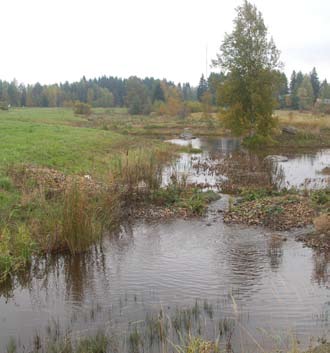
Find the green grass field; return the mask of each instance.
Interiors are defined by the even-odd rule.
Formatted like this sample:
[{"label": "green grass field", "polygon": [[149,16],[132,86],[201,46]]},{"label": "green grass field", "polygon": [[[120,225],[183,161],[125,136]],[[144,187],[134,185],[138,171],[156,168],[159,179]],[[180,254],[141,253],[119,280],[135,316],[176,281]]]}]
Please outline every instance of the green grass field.
[{"label": "green grass field", "polygon": [[132,149],[153,147],[157,142],[129,136],[98,128],[87,128],[88,122],[87,118],[75,116],[71,109],[58,109],[26,108],[24,109],[13,109],[9,111],[0,111],[0,165],[2,170],[8,166],[23,163],[38,165],[58,169],[67,173],[79,173],[92,174],[106,170],[107,164],[115,154]]},{"label": "green grass field", "polygon": [[[89,117],[75,116],[72,109],[60,109],[20,108],[7,111],[0,111],[0,282],[10,274],[24,268],[31,260],[31,255],[40,252],[49,252],[68,248],[73,252],[82,250],[90,245],[92,241],[98,238],[104,227],[113,227],[119,220],[124,203],[130,198],[134,198],[134,193],[141,181],[145,181],[151,188],[156,187],[157,172],[162,163],[166,163],[176,151],[175,147],[157,140],[147,139],[137,136],[124,135],[92,124],[90,119],[96,119],[96,113]],[[86,190],[87,181],[92,179],[92,186]],[[91,175],[91,179],[79,178],[86,174]],[[32,176],[26,173],[33,170],[37,172]],[[113,112],[102,112],[109,117]]]}]

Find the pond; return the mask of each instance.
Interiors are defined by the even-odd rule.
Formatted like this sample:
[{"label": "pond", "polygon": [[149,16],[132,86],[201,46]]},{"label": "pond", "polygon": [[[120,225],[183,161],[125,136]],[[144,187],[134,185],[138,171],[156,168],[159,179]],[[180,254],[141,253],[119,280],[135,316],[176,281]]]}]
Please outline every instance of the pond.
[{"label": "pond", "polygon": [[[196,165],[205,163],[211,165],[216,161],[220,161],[224,156],[243,150],[238,139],[228,138],[223,138],[219,139],[213,138],[197,138],[192,140],[174,139],[168,141],[172,143],[184,146],[190,145],[194,148],[200,149],[204,152],[197,154],[181,153],[179,158],[174,165],[165,170],[163,179],[165,184],[169,182],[169,176],[175,172],[182,176],[187,174],[188,182],[208,185],[213,187],[220,183],[223,177],[215,174],[212,168],[206,169],[196,168]],[[330,149],[321,149],[323,150],[305,153],[296,153],[290,152],[282,156],[285,161],[275,159],[274,162],[282,171],[284,176],[280,186],[289,188],[292,187],[300,189],[322,188],[330,185]],[[259,158],[266,158],[268,154],[264,151],[258,151]],[[325,169],[328,172],[324,173]]]},{"label": "pond", "polygon": [[[0,287],[0,351],[3,351],[10,338],[15,338],[22,351],[33,345],[33,338],[37,333],[45,338],[54,328],[62,333],[69,331],[75,338],[95,332],[99,329],[118,337],[120,347],[126,351],[130,350],[129,335],[137,330],[145,337],[144,352],[160,352],[163,348],[150,340],[147,322],[151,322],[151,317],[158,317],[161,311],[170,324],[168,342],[179,342],[180,338],[175,329],[184,330],[213,339],[219,337],[224,344],[229,342],[235,352],[254,353],[262,349],[288,348],[294,336],[298,339],[302,348],[306,348],[312,338],[330,338],[330,255],[319,254],[295,241],[295,236],[309,231],[305,229],[292,232],[273,233],[263,228],[223,224],[222,213],[228,203],[228,197],[223,194],[221,199],[213,203],[204,218],[189,220],[174,220],[158,224],[150,224],[143,222],[123,225],[119,233],[111,237],[105,237],[102,244],[95,246],[86,253],[75,256],[59,256],[35,262],[28,274],[23,274],[14,281]],[[209,158],[210,153],[216,151],[227,153],[239,148],[239,143],[230,139],[210,140],[192,140],[193,145],[205,151],[195,158]],[[314,162],[309,158],[296,156],[285,163],[295,168],[298,161],[319,167],[315,160],[322,159],[322,163],[328,163],[329,151],[320,155],[314,154]],[[291,176],[288,168],[286,175]]]}]

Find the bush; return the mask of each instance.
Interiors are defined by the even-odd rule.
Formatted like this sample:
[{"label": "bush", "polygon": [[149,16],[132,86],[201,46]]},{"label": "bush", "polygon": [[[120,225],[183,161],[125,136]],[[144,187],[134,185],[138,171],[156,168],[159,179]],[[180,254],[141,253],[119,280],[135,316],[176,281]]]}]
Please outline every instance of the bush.
[{"label": "bush", "polygon": [[255,135],[247,137],[244,138],[243,144],[248,147],[252,149],[258,148],[261,146],[273,146],[277,143],[269,136],[262,136],[264,135],[255,134]]},{"label": "bush", "polygon": [[312,200],[316,205],[320,206],[324,206],[328,204],[330,205],[330,189],[326,189],[324,190],[319,190],[313,191],[311,196]]},{"label": "bush", "polygon": [[8,110],[8,104],[5,102],[0,102],[0,110]]},{"label": "bush", "polygon": [[202,215],[204,212],[206,208],[206,201],[201,192],[194,192],[188,199],[183,202],[183,207],[188,209],[191,213],[191,214],[198,215]]},{"label": "bush", "polygon": [[203,107],[201,103],[197,101],[187,101],[186,104],[186,108],[189,113],[194,113],[201,112],[203,111]]},{"label": "bush", "polygon": [[91,106],[89,104],[77,101],[74,105],[74,113],[76,114],[83,115],[87,115],[91,114]]}]

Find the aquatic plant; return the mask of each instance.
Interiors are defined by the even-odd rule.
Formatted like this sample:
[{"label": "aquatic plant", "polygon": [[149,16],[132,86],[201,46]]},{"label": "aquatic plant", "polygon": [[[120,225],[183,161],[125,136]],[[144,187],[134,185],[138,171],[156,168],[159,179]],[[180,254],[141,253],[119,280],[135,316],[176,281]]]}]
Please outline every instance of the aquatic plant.
[{"label": "aquatic plant", "polygon": [[61,236],[72,254],[86,250],[94,241],[97,235],[95,228],[95,208],[83,187],[83,185],[76,182],[74,182],[68,186],[65,192],[61,223]]},{"label": "aquatic plant", "polygon": [[29,264],[30,264],[32,256],[36,248],[35,242],[31,239],[31,235],[29,231],[26,226],[22,225],[16,227],[15,226],[11,229],[7,228],[2,229],[0,236],[0,281],[5,279],[13,272],[17,271],[22,268]]}]

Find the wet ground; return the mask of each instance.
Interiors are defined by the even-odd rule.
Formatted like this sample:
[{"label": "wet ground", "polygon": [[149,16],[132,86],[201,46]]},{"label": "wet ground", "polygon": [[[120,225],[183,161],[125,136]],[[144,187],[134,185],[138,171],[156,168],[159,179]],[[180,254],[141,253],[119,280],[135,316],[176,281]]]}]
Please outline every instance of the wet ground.
[{"label": "wet ground", "polygon": [[[121,339],[121,346],[128,350],[127,338],[131,332],[137,328],[142,331],[146,319],[162,310],[170,317],[190,308],[199,307],[198,318],[192,319],[191,330],[213,340],[220,335],[225,321],[227,328],[221,338],[226,343],[229,339],[235,351],[253,353],[263,350],[288,347],[294,336],[298,339],[302,348],[307,347],[311,339],[324,338],[330,339],[330,256],[319,254],[295,241],[295,236],[308,230],[274,234],[266,229],[224,224],[222,220],[222,211],[227,207],[228,199],[224,196],[212,205],[203,219],[185,220],[174,220],[160,224],[139,223],[123,226],[120,233],[110,238],[106,237],[101,245],[95,246],[87,253],[77,256],[62,256],[35,263],[29,274],[20,277],[0,289],[0,351],[2,351],[11,337],[16,339],[21,349],[33,344],[33,337],[37,332],[42,336],[46,336],[54,326],[63,332],[67,329],[75,336],[82,336],[101,328],[108,333],[116,333]],[[196,139],[192,141],[194,147],[204,148],[205,153],[192,157],[207,158],[212,148],[226,153],[238,148],[237,142],[223,139],[215,143]],[[328,164],[329,151],[311,158],[295,157],[284,163],[294,166],[299,159],[308,166],[319,166],[318,160]],[[145,345],[144,352],[162,351],[160,345]],[[174,335],[169,338],[174,341],[178,338]],[[287,176],[292,175],[288,168]],[[181,160],[189,157],[182,155]],[[285,242],[281,235],[287,237]]]}]

